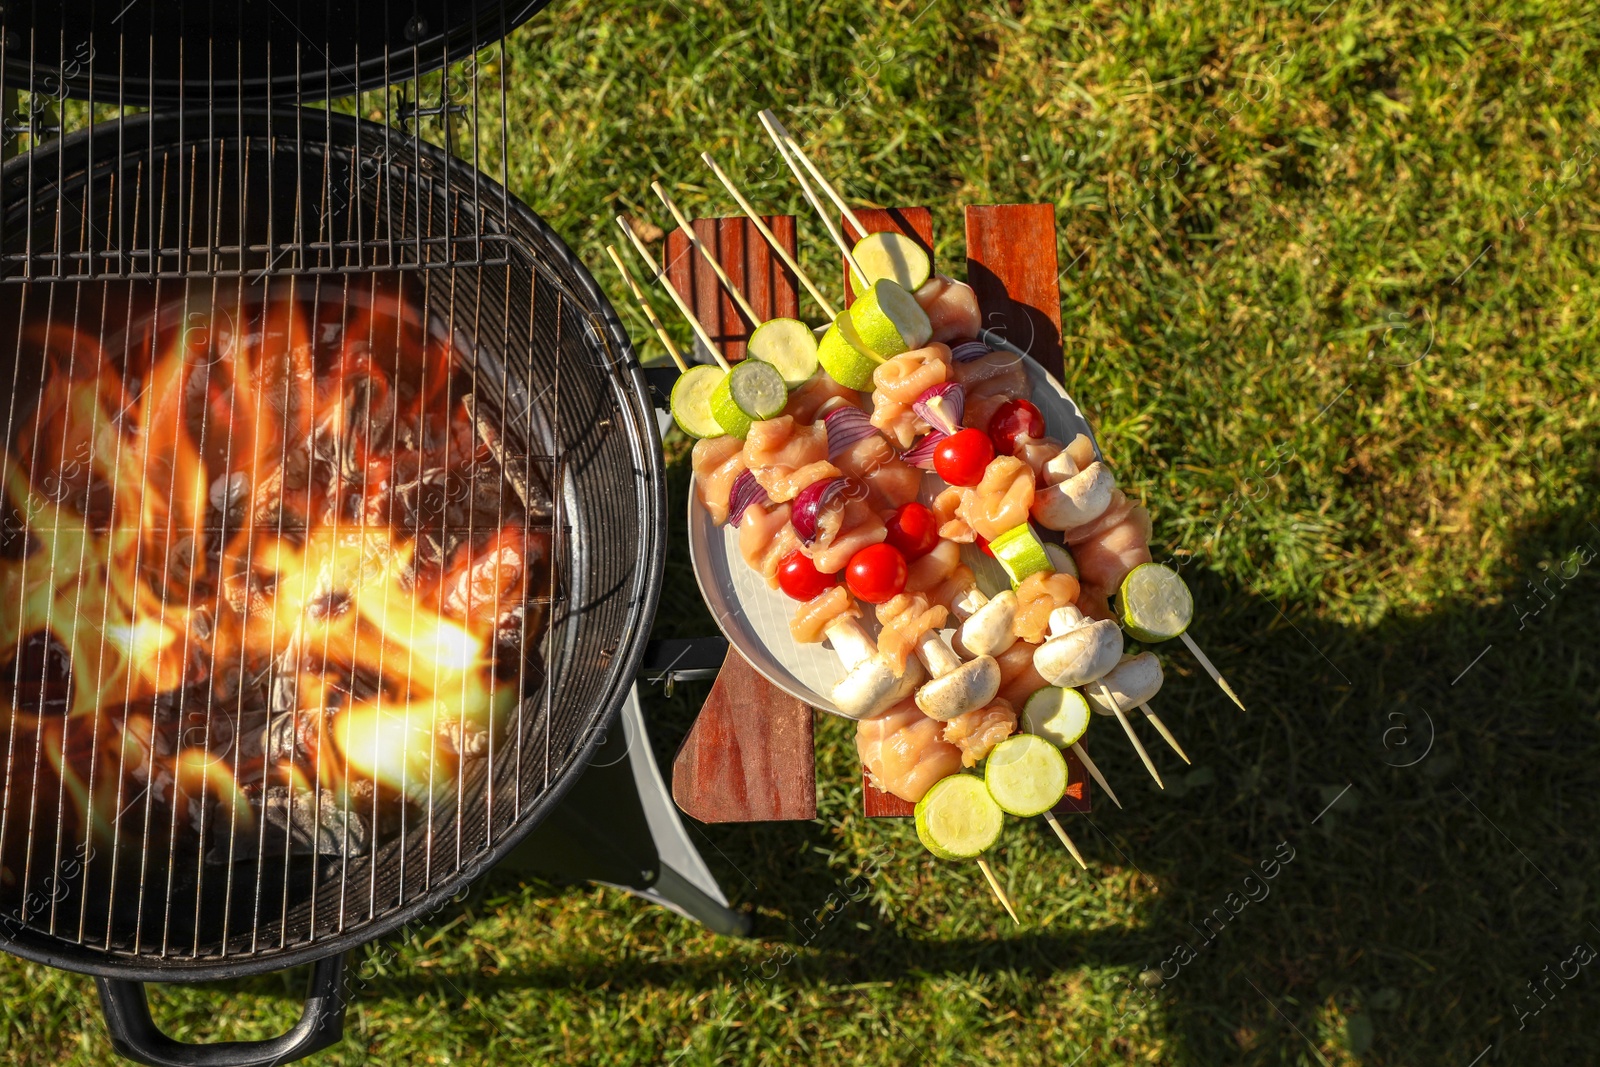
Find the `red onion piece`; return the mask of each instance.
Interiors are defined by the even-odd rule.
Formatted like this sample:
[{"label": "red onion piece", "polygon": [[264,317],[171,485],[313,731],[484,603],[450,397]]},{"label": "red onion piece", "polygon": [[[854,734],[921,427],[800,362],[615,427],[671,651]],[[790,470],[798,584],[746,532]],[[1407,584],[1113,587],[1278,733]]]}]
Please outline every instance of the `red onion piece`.
[{"label": "red onion piece", "polygon": [[734,526],[738,526],[746,509],[751,505],[757,503],[766,504],[771,501],[766,492],[749,470],[743,470],[736,478],[730,490],[728,521]]},{"label": "red onion piece", "polygon": [[933,386],[923,392],[912,406],[915,413],[941,434],[948,435],[960,429],[964,411],[964,389],[959,383],[945,382]]},{"label": "red onion piece", "polygon": [[865,413],[853,405],[845,403],[830,411],[824,418],[827,434],[829,460],[833,460],[851,446],[874,435],[877,431]]},{"label": "red onion piece", "polygon": [[980,341],[966,341],[952,348],[952,358],[955,362],[964,363],[978,359],[992,351],[989,346]]},{"label": "red onion piece", "polygon": [[805,545],[810,546],[817,536],[819,520],[823,511],[830,502],[848,487],[849,480],[842,477],[820,479],[805,487],[793,500],[790,521],[796,533]]},{"label": "red onion piece", "polygon": [[933,460],[935,451],[940,443],[949,435],[935,428],[918,441],[911,450],[903,454],[902,458],[907,464],[928,470],[933,469]]}]

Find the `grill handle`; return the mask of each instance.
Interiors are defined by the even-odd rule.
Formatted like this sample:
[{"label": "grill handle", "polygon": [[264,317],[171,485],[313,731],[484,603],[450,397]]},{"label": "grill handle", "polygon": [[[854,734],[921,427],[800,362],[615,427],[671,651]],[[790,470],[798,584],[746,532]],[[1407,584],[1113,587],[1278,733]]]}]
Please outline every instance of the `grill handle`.
[{"label": "grill handle", "polygon": [[314,962],[301,1019],[292,1029],[276,1038],[260,1041],[193,1044],[176,1041],[159,1030],[150,1014],[143,982],[98,977],[96,981],[111,1043],[119,1055],[153,1067],[278,1067],[341,1041],[345,1008],[342,985],[346,956],[341,953]]}]

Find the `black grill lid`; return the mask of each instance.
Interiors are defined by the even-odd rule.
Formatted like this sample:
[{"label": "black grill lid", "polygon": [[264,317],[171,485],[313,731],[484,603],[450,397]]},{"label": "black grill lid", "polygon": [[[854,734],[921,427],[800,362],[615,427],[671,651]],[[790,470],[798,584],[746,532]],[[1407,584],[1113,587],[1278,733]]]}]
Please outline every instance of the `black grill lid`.
[{"label": "black grill lid", "polygon": [[0,26],[4,35],[4,80],[7,85],[50,97],[63,96],[136,106],[244,99],[259,102],[337,98],[411,78],[467,57],[540,11],[550,0],[121,0],[0,0]]}]

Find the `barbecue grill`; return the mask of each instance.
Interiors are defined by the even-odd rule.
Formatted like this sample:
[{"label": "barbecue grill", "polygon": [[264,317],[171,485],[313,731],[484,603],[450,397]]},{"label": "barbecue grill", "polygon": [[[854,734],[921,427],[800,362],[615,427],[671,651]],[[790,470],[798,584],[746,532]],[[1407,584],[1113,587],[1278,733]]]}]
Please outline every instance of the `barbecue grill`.
[{"label": "barbecue grill", "polygon": [[[664,482],[648,392],[625,331],[591,277],[555,234],[507,191],[502,37],[543,3],[7,1],[0,10],[0,67],[10,159],[0,171],[0,299],[10,352],[0,569],[0,675],[7,714],[0,791],[0,948],[97,978],[114,1045],[147,1063],[285,1063],[338,1040],[344,952],[444,903],[526,837],[579,774],[626,694],[650,628],[664,555]],[[178,1045],[153,1028],[140,982],[220,979],[316,962],[301,1024],[273,1042]]]}]

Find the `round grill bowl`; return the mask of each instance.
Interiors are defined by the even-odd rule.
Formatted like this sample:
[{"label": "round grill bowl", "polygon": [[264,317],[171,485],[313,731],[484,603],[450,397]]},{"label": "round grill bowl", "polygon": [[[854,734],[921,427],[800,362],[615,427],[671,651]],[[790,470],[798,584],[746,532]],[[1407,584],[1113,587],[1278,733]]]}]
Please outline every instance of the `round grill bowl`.
[{"label": "round grill bowl", "polygon": [[[624,329],[589,274],[544,222],[480,173],[432,147],[345,115],[281,110],[135,117],[76,135],[7,164],[0,176],[8,209],[0,218],[0,320],[14,322],[45,307],[56,322],[93,320],[129,303],[131,292],[232,294],[253,286],[301,286],[300,293],[362,292],[381,270],[425,306],[432,329],[448,331],[459,365],[472,373],[478,403],[497,413],[505,451],[527,459],[553,497],[549,623],[530,655],[541,671],[500,729],[491,756],[471,764],[455,793],[361,855],[272,857],[227,865],[194,861],[139,878],[138,852],[124,853],[114,882],[108,847],[96,844],[86,862],[74,841],[56,842],[57,795],[33,796],[31,773],[3,763],[7,804],[33,806],[33,820],[50,847],[0,842],[0,947],[34,961],[107,978],[171,981],[232,977],[326,958],[396,929],[446,903],[525,837],[580,774],[632,682],[654,614],[665,550],[665,486],[654,419],[644,380]],[[20,365],[15,353],[0,369],[14,376],[19,414],[37,393],[41,367]]]}]

